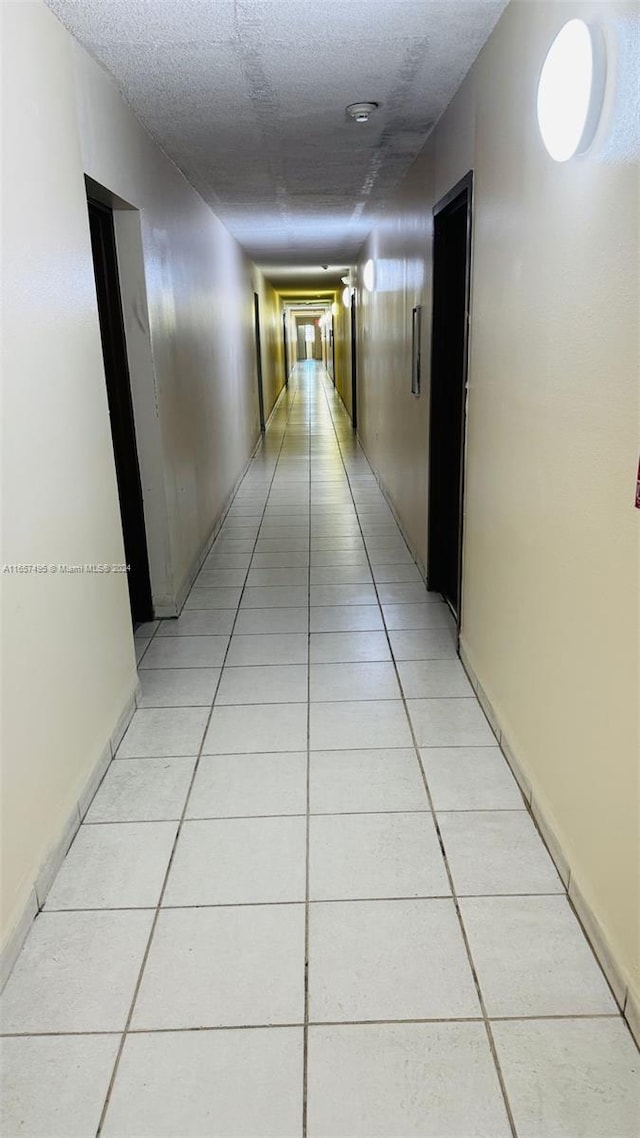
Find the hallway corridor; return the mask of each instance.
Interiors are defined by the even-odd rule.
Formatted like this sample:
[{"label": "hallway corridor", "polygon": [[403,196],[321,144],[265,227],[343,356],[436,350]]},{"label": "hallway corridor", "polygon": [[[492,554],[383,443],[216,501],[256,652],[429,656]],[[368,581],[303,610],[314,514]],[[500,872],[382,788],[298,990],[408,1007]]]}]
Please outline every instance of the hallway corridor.
[{"label": "hallway corridor", "polygon": [[4,1102],[1,1129],[6,1138],[213,1138],[409,1138],[638,1138],[637,1051],[459,661],[448,609],[425,588],[327,375],[318,364],[298,365],[178,620],[156,622],[137,630],[141,693],[138,709],[39,915],[2,997],[3,1062],[13,1089]]}]

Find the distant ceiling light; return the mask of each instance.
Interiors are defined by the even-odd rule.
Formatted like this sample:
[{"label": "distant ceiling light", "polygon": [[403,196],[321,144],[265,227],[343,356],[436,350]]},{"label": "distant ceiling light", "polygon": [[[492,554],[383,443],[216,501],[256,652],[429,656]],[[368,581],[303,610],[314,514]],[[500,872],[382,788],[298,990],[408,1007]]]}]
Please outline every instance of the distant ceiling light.
[{"label": "distant ceiling light", "polygon": [[363,275],[363,283],[368,292],[373,292],[375,287],[375,266],[373,260],[369,259],[364,266]]},{"label": "distant ceiling light", "polygon": [[349,116],[353,118],[356,123],[367,123],[370,115],[380,106],[377,102],[357,102],[347,106],[346,111]]},{"label": "distant ceiling light", "polygon": [[341,281],[344,285],[348,285],[350,284],[350,280],[348,275],[346,275],[341,277]]},{"label": "distant ceiling light", "polygon": [[342,300],[345,307],[348,308],[350,307],[350,290],[349,286],[346,286],[343,291],[342,296]]},{"label": "distant ceiling light", "polygon": [[547,151],[556,162],[564,162],[587,149],[593,140],[602,109],[606,74],[606,60],[604,42],[598,29],[589,26],[581,19],[572,19],[564,25],[550,47],[540,75],[537,98],[537,115],[540,132]]}]

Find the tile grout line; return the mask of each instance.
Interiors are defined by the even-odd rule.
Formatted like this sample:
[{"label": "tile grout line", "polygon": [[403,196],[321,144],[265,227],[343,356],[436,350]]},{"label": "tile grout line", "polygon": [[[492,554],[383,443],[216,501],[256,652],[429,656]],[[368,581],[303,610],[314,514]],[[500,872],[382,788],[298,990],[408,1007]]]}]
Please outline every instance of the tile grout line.
[{"label": "tile grout line", "polygon": [[[416,758],[420,770],[425,792],[431,811],[435,829],[442,856],[457,917],[478,999],[489,1047],[492,1057],[512,1138],[518,1138],[515,1122],[507,1092],[506,1084],[501,1067],[489,1018],[481,989],[459,903],[441,832],[433,806],[433,802],[414,729],[409,713],[386,623],[384,612],[380,604],[383,621],[391,655],[401,693],[407,721],[412,738]],[[322,387],[333,424],[335,434],[356,514],[358,514],[357,507],[339,439],[326,391],[323,382]],[[377,583],[374,581],[375,595],[379,597]],[[366,552],[369,559],[366,542],[362,533]]]},{"label": "tile grout line", "polygon": [[[284,1021],[282,1022],[212,1024],[208,1025],[148,1028],[133,1028],[127,1033],[131,1036],[143,1036],[253,1030],[268,1030],[280,1028],[304,1028],[304,1021]],[[397,1019],[329,1020],[310,1020],[308,1026],[313,1027],[336,1026],[334,1027],[418,1024],[446,1024],[469,1023],[483,1024],[482,1015],[474,1016],[430,1017],[410,1017]],[[607,1013],[586,1013],[526,1016],[493,1016],[491,1023],[563,1022],[601,1020],[620,1021],[619,1013]],[[5,1039],[56,1038],[77,1038],[101,1036],[117,1037],[122,1033],[118,1030],[95,1030],[91,1031],[6,1032],[0,1038]]]},{"label": "tile grout line", "polygon": [[[215,704],[215,699],[221,680],[224,664],[223,660],[207,719],[202,733],[200,745],[187,791],[182,813],[177,828],[158,899],[145,949],[143,955],[127,1017],[118,1048],[96,1132],[95,1138],[100,1138],[107,1114],[120,1063],[152,944],[177,847],[182,831],[191,794],[198,770],[206,737],[211,721]],[[277,457],[269,483],[267,498],[274,480],[278,462],[286,433],[286,427],[297,396],[297,392],[290,403]],[[246,585],[247,570],[235,613],[235,616],[224,659],[227,655]],[[252,556],[258,540],[259,528],[255,539]],[[231,505],[243,483],[241,482],[232,501]]]},{"label": "tile grout line", "polygon": [[[463,808],[432,811],[428,803],[421,808],[386,810],[355,810],[309,811],[310,817],[359,817],[413,814],[480,814],[484,813],[515,814],[527,814],[524,808],[505,807],[486,809],[467,809]],[[305,813],[295,811],[281,814],[191,815],[187,821],[210,822],[219,822],[283,818],[306,817]],[[89,821],[82,823],[92,827],[118,825],[154,825],[160,823],[180,822],[179,816],[169,817],[141,818]],[[482,896],[529,895],[566,896],[563,888],[556,891],[544,890],[539,893],[519,894],[478,894]],[[157,761],[188,761],[187,757],[176,756]],[[117,760],[125,762],[147,761],[147,759]],[[272,754],[295,754],[298,752],[272,752]],[[206,755],[203,757],[214,759],[222,756]],[[234,758],[241,757],[234,754]]]}]

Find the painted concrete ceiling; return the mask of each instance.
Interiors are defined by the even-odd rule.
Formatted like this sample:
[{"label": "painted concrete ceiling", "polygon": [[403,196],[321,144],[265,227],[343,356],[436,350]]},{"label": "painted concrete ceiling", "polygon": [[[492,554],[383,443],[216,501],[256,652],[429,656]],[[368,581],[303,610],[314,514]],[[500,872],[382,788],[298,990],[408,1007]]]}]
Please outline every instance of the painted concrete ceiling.
[{"label": "painted concrete ceiling", "polygon": [[[47,0],[50,8],[112,76],[139,118],[245,248],[273,279],[290,278],[325,263],[337,268],[349,263],[460,84],[505,7],[507,0]],[[379,108],[366,124],[357,124],[345,114],[347,104],[363,100],[379,102]]]}]

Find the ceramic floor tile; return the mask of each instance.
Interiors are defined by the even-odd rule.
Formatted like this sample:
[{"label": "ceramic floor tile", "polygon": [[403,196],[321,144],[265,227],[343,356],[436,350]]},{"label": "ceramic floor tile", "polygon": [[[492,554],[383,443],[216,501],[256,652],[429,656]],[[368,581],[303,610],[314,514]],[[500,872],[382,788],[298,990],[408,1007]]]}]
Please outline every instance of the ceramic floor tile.
[{"label": "ceramic floor tile", "polygon": [[138,703],[139,708],[168,707],[211,706],[221,672],[221,668],[141,668],[139,672],[141,691]]},{"label": "ceramic floor tile", "polygon": [[401,604],[419,605],[432,603],[439,607],[442,602],[441,594],[433,592],[428,592],[423,582],[383,582],[376,580],[380,601],[383,605],[394,606]]},{"label": "ceramic floor tile", "polygon": [[177,821],[162,822],[82,825],[49,892],[45,910],[154,907],[158,902],[177,830]]},{"label": "ceramic floor tile", "polygon": [[113,760],[97,793],[85,817],[85,823],[156,821],[179,819],[184,807],[195,764],[195,758],[161,758]]},{"label": "ceramic floor tile", "polygon": [[303,1033],[301,1028],[276,1028],[270,1029],[185,1032],[130,1035],[125,1043],[104,1126],[103,1138],[177,1138],[197,1138],[299,1138],[302,1130]]},{"label": "ceramic floor tile", "polygon": [[309,563],[309,555],[307,551],[296,552],[294,551],[283,552],[263,553],[257,553],[254,555],[251,563],[252,569],[267,568],[275,568],[282,567],[287,568],[306,567]]},{"label": "ceramic floor tile", "polygon": [[307,706],[303,704],[273,704],[214,707],[204,743],[203,754],[221,754],[291,750],[296,751],[305,749],[307,745]]},{"label": "ceramic floor tile", "polygon": [[448,607],[439,601],[432,601],[419,604],[402,603],[398,604],[381,604],[386,627],[390,630],[406,630],[451,628],[451,616]]},{"label": "ceramic floor tile", "polygon": [[193,588],[189,594],[185,603],[185,610],[237,609],[242,592],[242,588]]},{"label": "ceramic floor tile", "polygon": [[314,900],[449,896],[450,890],[432,817],[425,813],[389,814],[316,815],[310,819],[310,897]]},{"label": "ceramic floor tile", "polygon": [[345,584],[315,585],[311,584],[310,589],[310,605],[315,606],[355,605],[364,604],[369,605],[377,603],[375,588],[372,584]]},{"label": "ceramic floor tile", "polygon": [[414,566],[415,564],[411,555],[408,549],[402,548],[397,549],[377,548],[373,548],[369,547],[368,552],[370,562],[373,570],[376,566],[387,565],[394,565],[403,564]]},{"label": "ceramic floor tile", "polygon": [[440,811],[473,810],[525,809],[525,804],[517,784],[498,746],[476,747],[421,748],[420,753],[435,809]]},{"label": "ceramic floor tile", "polygon": [[312,751],[310,758],[310,808],[312,813],[341,813],[428,810],[428,802],[418,763],[413,748],[391,749]]},{"label": "ceramic floor tile", "polygon": [[367,565],[356,565],[354,566],[311,566],[310,575],[310,585],[368,584],[372,584],[372,575]]},{"label": "ceramic floor tile", "polygon": [[119,747],[117,754],[117,758],[172,757],[190,756],[198,753],[209,714],[209,708],[201,707],[142,709],[136,711]]},{"label": "ceramic floor tile", "polygon": [[458,895],[564,893],[564,887],[555,867],[528,813],[522,809],[514,811],[489,811],[438,813],[438,820],[455,889]]},{"label": "ceramic floor tile", "polygon": [[151,638],[140,636],[134,638],[134,648],[136,663],[140,664],[151,642]]},{"label": "ceramic floor tile", "polygon": [[235,616],[235,611],[231,609],[212,609],[202,610],[184,611],[178,619],[165,619],[159,622],[158,637],[179,636],[193,636],[200,635],[227,636],[232,632]]},{"label": "ceramic floor tile", "polygon": [[243,609],[239,611],[233,635],[255,634],[303,634],[306,640],[309,620],[309,611],[306,602],[304,607],[266,609],[262,608]]},{"label": "ceramic floor tile", "polygon": [[310,698],[312,702],[350,700],[380,700],[399,699],[401,695],[393,663],[389,662],[372,662],[344,663],[312,664],[310,670]]},{"label": "ceramic floor tile", "polygon": [[[348,632],[322,633],[311,633],[309,645],[310,649],[310,660],[311,664],[341,662],[376,661],[387,661],[392,658],[386,635],[383,631],[350,631]],[[345,611],[350,612],[354,611],[345,606]]]},{"label": "ceramic floor tile", "polygon": [[306,584],[294,586],[275,586],[247,587],[244,592],[241,605],[241,611],[258,608],[285,607],[297,608],[306,606],[308,601],[308,588]]},{"label": "ceramic floor tile", "polygon": [[347,537],[329,536],[321,537],[312,535],[310,545],[312,556],[315,551],[329,550],[336,551],[358,551],[364,554],[364,544],[361,538],[357,537]]},{"label": "ceramic floor tile", "polygon": [[340,605],[338,606],[325,606],[312,608],[310,612],[310,632],[336,632],[384,630],[381,611],[378,605],[361,605],[351,606]]},{"label": "ceramic floor tile", "polygon": [[368,566],[368,560],[363,550],[330,550],[332,549],[320,550],[311,550],[310,558],[312,567],[331,566]]},{"label": "ceramic floor tile", "polygon": [[314,1022],[415,1019],[480,1018],[481,1012],[459,922],[451,900],[321,902],[311,905],[309,917],[309,1017]]},{"label": "ceramic floor tile", "polygon": [[640,1130],[640,1063],[637,1050],[623,1021],[618,1017],[613,1019],[579,1019],[493,1023],[493,1034],[519,1138],[575,1138],[579,1134],[581,1138],[636,1138]]},{"label": "ceramic floor tile", "polygon": [[211,552],[227,554],[244,553],[252,554],[256,540],[251,539],[232,537],[225,535],[217,537]]},{"label": "ceramic floor tile", "polygon": [[495,744],[495,738],[481,708],[476,700],[464,698],[435,698],[431,699],[407,699],[407,706],[418,744],[425,747],[438,746],[481,746]]},{"label": "ceramic floor tile", "polygon": [[124,1028],[152,924],[153,912],[117,912],[97,911],[93,912],[45,913],[37,917],[0,999],[0,1027],[6,1033],[118,1032]]},{"label": "ceramic floor tile", "polygon": [[416,565],[412,562],[408,563],[394,564],[373,565],[372,570],[374,579],[378,585],[386,583],[414,583],[423,587],[422,579]]},{"label": "ceramic floor tile", "polygon": [[185,822],[179,838],[164,898],[166,906],[255,904],[270,902],[299,902],[305,900],[305,846],[306,824],[304,817],[289,817]]},{"label": "ceramic floor tile", "polygon": [[214,549],[207,557],[203,563],[202,568],[206,570],[248,569],[251,559],[251,552],[249,551],[242,553],[228,553],[220,552]]},{"label": "ceramic floor tile", "polygon": [[284,537],[279,539],[267,538],[258,538],[255,549],[255,553],[280,552],[308,552],[309,548],[309,539],[306,537]]},{"label": "ceramic floor tile", "polygon": [[142,666],[144,669],[157,668],[199,668],[218,667],[223,663],[230,638],[226,635],[220,636],[198,635],[194,636],[156,637],[146,652]]},{"label": "ceramic floor tile", "polygon": [[485,1029],[480,1023],[442,1023],[434,1024],[372,1024],[309,1028],[308,1138],[442,1138],[508,1138],[511,1133]]},{"label": "ceramic floor tile", "polygon": [[236,635],[232,638],[227,659],[227,667],[232,668],[243,666],[266,665],[306,665],[308,654],[308,638],[306,632],[297,634],[279,633],[264,633],[253,635],[246,634]]},{"label": "ceramic floor tile", "polygon": [[397,661],[412,660],[457,659],[455,638],[450,629],[415,629],[413,630],[393,630],[389,632],[389,638],[394,657]]},{"label": "ceramic floor tile", "polygon": [[244,667],[239,666],[227,667],[223,670],[221,681],[216,697],[216,706],[223,705],[254,704],[258,700],[262,703],[306,703],[308,690],[307,664],[291,665],[270,665],[263,666],[256,665]]},{"label": "ceramic floor tile", "polygon": [[394,748],[411,746],[412,740],[404,706],[401,700],[388,700],[380,702],[367,700],[314,703],[310,704],[310,747],[314,750],[319,750],[385,747]]},{"label": "ceramic floor tile", "polygon": [[10,1038],[2,1040],[2,1073],[3,1093],[0,1103],[0,1132],[7,1138],[22,1135],[26,1138],[83,1138],[96,1133],[119,1045],[119,1035],[93,1035],[89,1036],[67,1036]]},{"label": "ceramic floor tile", "polygon": [[460,906],[475,966],[489,1017],[501,1017],[614,1014],[617,1009],[600,969],[565,897],[534,897],[461,898]]},{"label": "ceramic floor tile", "polygon": [[459,660],[419,660],[417,661],[398,661],[398,671],[403,691],[407,699],[443,697],[464,697],[475,698],[475,693]]},{"label": "ceramic floor tile", "polygon": [[202,756],[189,800],[186,816],[190,818],[212,818],[260,815],[298,815],[306,813],[306,776],[307,760],[306,751],[295,752],[236,755]]},{"label": "ceramic floor tile", "polygon": [[[132,1019],[132,1029],[167,1029],[300,1023],[304,1017],[305,907],[299,904],[164,910],[160,913]],[[180,984],[175,983],[175,976],[181,976]]]},{"label": "ceramic floor tile", "polygon": [[135,626],[134,633],[134,639],[142,638],[148,640],[154,635],[158,628],[160,621],[156,620],[145,622],[143,622]]},{"label": "ceramic floor tile", "polygon": [[194,584],[196,588],[213,588],[243,586],[247,573],[245,568],[239,569],[235,569],[205,569],[201,570]]},{"label": "ceramic floor tile", "polygon": [[251,568],[247,581],[247,587],[267,586],[308,586],[309,572],[307,567],[291,568]]}]

